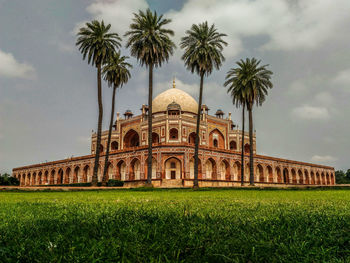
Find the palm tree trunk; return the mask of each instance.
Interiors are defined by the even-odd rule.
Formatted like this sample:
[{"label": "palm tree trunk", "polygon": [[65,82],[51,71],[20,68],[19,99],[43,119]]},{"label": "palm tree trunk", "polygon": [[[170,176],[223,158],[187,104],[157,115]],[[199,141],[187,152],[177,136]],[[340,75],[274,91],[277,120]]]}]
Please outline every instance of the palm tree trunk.
[{"label": "palm tree trunk", "polygon": [[92,186],[97,186],[98,177],[97,176],[99,164],[100,151],[101,137],[102,124],[103,114],[102,94],[101,79],[101,64],[97,64],[97,74],[98,94],[98,122],[97,137],[95,159],[93,174],[92,179]]},{"label": "palm tree trunk", "polygon": [[202,99],[203,89],[204,73],[201,73],[200,78],[200,84],[199,101],[197,114],[196,133],[195,143],[194,164],[194,181],[193,188],[197,188],[199,187],[198,180],[198,169],[199,157],[198,157],[200,138],[200,125],[201,113]]},{"label": "palm tree trunk", "polygon": [[148,157],[147,161],[148,165],[147,174],[147,185],[151,187],[152,181],[152,157],[153,159],[152,152],[152,109],[153,89],[153,64],[149,64],[149,87],[148,106]]},{"label": "palm tree trunk", "polygon": [[242,133],[241,150],[241,184],[243,187],[244,183],[244,166],[245,168],[244,159],[244,145],[245,133],[244,135],[245,129],[245,103],[243,103],[242,116]]},{"label": "palm tree trunk", "polygon": [[250,149],[250,185],[254,186],[254,164],[253,147],[253,124],[252,109],[253,105],[251,105],[248,110],[249,110],[249,131]]},{"label": "palm tree trunk", "polygon": [[102,184],[104,186],[108,185],[107,184],[107,173],[109,156],[110,144],[111,140],[111,136],[113,124],[114,118],[115,100],[116,87],[113,87],[112,103],[110,120],[108,136],[107,143],[105,159],[103,175]]}]

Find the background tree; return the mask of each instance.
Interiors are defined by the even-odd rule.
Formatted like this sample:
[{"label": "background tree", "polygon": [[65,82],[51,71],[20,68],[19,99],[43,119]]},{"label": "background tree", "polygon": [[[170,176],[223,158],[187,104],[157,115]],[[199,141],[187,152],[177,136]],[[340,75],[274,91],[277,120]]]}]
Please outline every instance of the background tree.
[{"label": "background tree", "polygon": [[224,86],[228,88],[227,92],[231,94],[232,99],[233,103],[237,107],[243,106],[242,107],[242,127],[241,152],[241,185],[245,184],[244,183],[244,170],[245,166],[244,159],[244,154],[245,122],[245,116],[246,94],[246,87],[243,83],[241,76],[240,68],[231,68],[227,73],[225,80]]},{"label": "background tree", "polygon": [[106,185],[107,179],[107,175],[109,155],[110,144],[111,140],[111,136],[114,119],[115,99],[115,95],[117,88],[122,88],[123,84],[127,83],[131,76],[129,69],[133,68],[130,64],[125,61],[129,58],[125,56],[121,56],[120,52],[114,54],[108,59],[107,63],[103,66],[102,73],[104,77],[108,84],[108,86],[113,88],[111,113],[109,128],[105,160],[103,174],[103,180],[102,178],[103,185]]},{"label": "background tree", "polygon": [[152,180],[152,110],[153,88],[153,71],[154,67],[161,67],[164,62],[168,62],[169,58],[173,53],[175,45],[169,37],[175,35],[172,30],[164,28],[172,20],[163,18],[163,15],[158,16],[156,12],[153,13],[149,8],[144,12],[140,10],[138,14],[134,14],[133,22],[130,26],[130,30],[124,35],[129,37],[126,45],[131,51],[132,56],[136,57],[141,66],[145,65],[149,72],[148,110],[148,155],[147,184],[151,186]]},{"label": "background tree", "polygon": [[101,135],[102,124],[103,114],[102,95],[101,76],[101,70],[102,66],[107,60],[121,45],[120,43],[121,39],[117,33],[109,33],[111,25],[109,23],[106,27],[103,21],[100,22],[94,19],[91,23],[86,23],[86,27],[81,27],[77,35],[78,37],[76,44],[79,48],[79,50],[83,55],[84,60],[87,58],[89,64],[97,68],[97,81],[98,113],[98,117],[97,140],[95,150],[95,158],[93,174],[92,179],[92,186],[97,186],[97,177],[99,162],[100,153]]},{"label": "background tree", "polygon": [[195,152],[194,156],[195,160],[194,169],[194,188],[198,188],[198,157],[199,141],[200,122],[202,101],[204,76],[207,76],[211,74],[214,68],[219,69],[225,59],[222,53],[223,47],[228,44],[222,39],[226,34],[219,33],[215,27],[214,24],[209,27],[207,22],[197,24],[193,24],[190,30],[186,30],[186,35],[182,38],[180,46],[184,49],[183,59],[186,67],[192,73],[196,72],[200,77],[200,82],[199,99],[197,116],[195,147]]},{"label": "background tree", "polygon": [[250,185],[254,185],[254,167],[253,144],[253,116],[252,118],[253,105],[261,106],[265,100],[268,93],[268,89],[274,87],[271,81],[272,71],[266,69],[267,65],[259,66],[260,60],[253,58],[252,59],[246,58],[246,60],[241,60],[236,64],[238,64],[237,75],[239,77],[240,81],[245,88],[245,94],[247,109],[249,113],[249,133],[250,155]]},{"label": "background tree", "polygon": [[350,170],[349,168],[345,174],[345,172],[341,170],[335,171],[335,180],[337,184],[350,184]]},{"label": "background tree", "polygon": [[7,173],[3,173],[5,174],[0,175],[0,185],[3,186],[16,186],[20,185],[20,183],[18,179],[14,177]]}]

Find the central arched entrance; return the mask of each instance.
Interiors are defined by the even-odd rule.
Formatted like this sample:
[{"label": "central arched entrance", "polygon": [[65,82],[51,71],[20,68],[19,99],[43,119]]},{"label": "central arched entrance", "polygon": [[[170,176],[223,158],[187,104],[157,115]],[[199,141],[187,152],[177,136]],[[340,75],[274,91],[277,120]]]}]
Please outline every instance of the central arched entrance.
[{"label": "central arched entrance", "polygon": [[181,179],[181,161],[174,157],[170,157],[172,158],[167,159],[165,163],[165,178],[168,179]]},{"label": "central arched entrance", "polygon": [[137,147],[140,145],[139,142],[139,136],[137,132],[135,130],[131,129],[125,134],[124,139],[124,148]]}]

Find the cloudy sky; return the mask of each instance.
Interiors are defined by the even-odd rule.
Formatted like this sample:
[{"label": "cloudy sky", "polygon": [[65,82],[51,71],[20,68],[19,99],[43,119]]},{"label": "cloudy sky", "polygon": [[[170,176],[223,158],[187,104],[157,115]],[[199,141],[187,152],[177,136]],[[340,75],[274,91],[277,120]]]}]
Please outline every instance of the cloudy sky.
[{"label": "cloudy sky", "polygon": [[[240,111],[233,107],[223,85],[226,72],[241,58],[257,57],[274,72],[273,81],[274,85],[265,104],[254,112],[255,125],[259,153],[279,157],[334,166],[338,169],[349,169],[350,137],[350,30],[350,0],[186,0],[177,1],[169,0],[29,0],[0,0],[0,172],[10,172],[13,167],[88,154],[90,150],[89,138],[92,130],[96,128],[97,114],[95,69],[83,60],[75,45],[77,29],[87,21],[94,19],[102,19],[111,24],[114,31],[121,35],[127,30],[134,12],[148,7],[172,19],[170,26],[175,32],[174,40],[179,47],[179,39],[192,24],[207,21],[216,25],[219,31],[227,34],[226,40],[229,44],[224,52],[226,60],[221,69],[205,80],[204,103],[210,106],[212,115],[219,108],[232,113],[234,119],[240,126]],[[176,77],[178,86],[197,98],[199,78],[186,70],[181,59],[182,50],[178,48],[168,64],[155,71],[154,81],[156,94],[171,87],[172,77]],[[117,110],[122,113],[127,109],[139,114],[140,105],[147,102],[147,72],[131,58],[134,67],[131,80],[117,94]],[[111,90],[104,84],[104,97],[105,113],[109,112]],[[106,114],[103,127],[107,127],[108,119]],[[128,50],[122,49],[123,54],[129,55]]]}]

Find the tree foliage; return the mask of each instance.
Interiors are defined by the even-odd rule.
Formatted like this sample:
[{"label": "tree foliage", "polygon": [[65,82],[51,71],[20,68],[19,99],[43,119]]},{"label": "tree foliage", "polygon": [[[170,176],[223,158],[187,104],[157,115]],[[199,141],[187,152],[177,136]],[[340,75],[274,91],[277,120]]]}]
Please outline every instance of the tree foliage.
[{"label": "tree foliage", "polygon": [[336,171],[335,174],[336,183],[339,184],[350,184],[350,169],[349,169],[345,172],[341,170]]},{"label": "tree foliage", "polygon": [[18,179],[6,173],[2,175],[0,175],[0,185],[3,186],[18,186],[20,183]]},{"label": "tree foliage", "polygon": [[176,46],[169,36],[174,36],[174,31],[164,27],[172,21],[169,19],[163,18],[163,14],[158,16],[157,12],[152,13],[151,9],[147,9],[145,12],[140,10],[138,13],[134,13],[133,23],[130,26],[130,30],[124,35],[128,37],[126,47],[129,48],[132,56],[136,57],[141,66],[146,65],[147,67],[151,65],[155,67],[160,67],[164,62],[169,60],[170,55],[172,55]]}]

